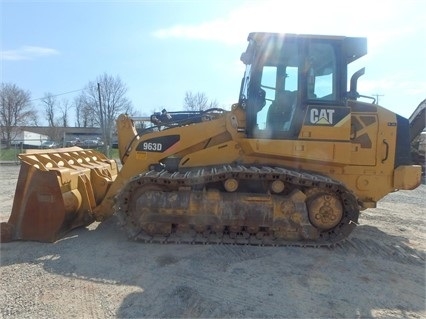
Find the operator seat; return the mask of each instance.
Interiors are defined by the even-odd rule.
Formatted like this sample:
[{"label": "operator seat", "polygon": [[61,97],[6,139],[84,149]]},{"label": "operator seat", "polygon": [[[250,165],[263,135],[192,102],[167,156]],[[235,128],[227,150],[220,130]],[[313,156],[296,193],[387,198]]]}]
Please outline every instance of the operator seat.
[{"label": "operator seat", "polygon": [[295,109],[296,105],[296,96],[297,92],[287,91],[277,92],[276,98],[271,104],[268,110],[267,117],[266,121],[267,129],[272,132],[283,131],[288,131],[290,127],[291,120],[294,114]]}]

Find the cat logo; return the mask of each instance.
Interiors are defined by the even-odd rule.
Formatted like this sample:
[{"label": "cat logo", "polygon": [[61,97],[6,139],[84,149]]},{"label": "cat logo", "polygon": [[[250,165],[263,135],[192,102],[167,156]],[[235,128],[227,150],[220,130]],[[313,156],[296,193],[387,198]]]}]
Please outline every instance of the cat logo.
[{"label": "cat logo", "polygon": [[322,125],[333,125],[333,118],[335,111],[334,109],[323,109],[311,108],[310,113],[310,122],[311,124]]},{"label": "cat logo", "polygon": [[330,126],[337,127],[341,126],[350,121],[350,108],[348,107],[316,106],[308,106],[307,112],[305,116],[304,125],[313,126]]}]

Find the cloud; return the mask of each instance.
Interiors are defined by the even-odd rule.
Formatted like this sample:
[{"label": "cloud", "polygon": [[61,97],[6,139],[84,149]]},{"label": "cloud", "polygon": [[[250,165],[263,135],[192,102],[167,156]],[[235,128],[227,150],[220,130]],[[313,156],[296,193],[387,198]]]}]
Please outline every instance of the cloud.
[{"label": "cloud", "polygon": [[56,49],[34,46],[23,46],[19,48],[14,50],[6,50],[0,52],[0,56],[2,60],[16,61],[23,60],[31,60],[37,58],[55,55],[59,54],[59,51],[55,50]]},{"label": "cloud", "polygon": [[[235,28],[229,28],[229,20],[218,19],[220,20],[215,20],[198,25],[177,25],[167,28],[156,30],[151,34],[155,37],[164,39],[167,38],[181,38],[185,39],[208,40],[213,40],[230,44],[236,43],[240,43],[242,38],[244,39],[247,35],[244,31],[244,37],[241,37],[241,31]],[[226,36],[223,35],[226,29]]]},{"label": "cloud", "polygon": [[[424,12],[415,6],[407,6],[405,2],[397,0],[386,2],[386,10],[383,10],[383,1],[374,1],[360,0],[355,3],[349,3],[338,0],[309,1],[305,0],[291,2],[291,6],[283,7],[283,1],[266,0],[264,1],[249,1],[225,14],[221,18],[208,21],[196,25],[182,24],[174,25],[154,31],[152,35],[159,38],[176,38],[217,41],[227,44],[241,44],[241,40],[246,38],[249,32],[258,31],[288,33],[326,34],[335,35],[358,36],[367,36],[375,46],[379,46],[385,42],[413,31],[412,27],[418,29],[423,20],[423,15],[418,12]],[[363,1],[364,5],[358,3]]]}]

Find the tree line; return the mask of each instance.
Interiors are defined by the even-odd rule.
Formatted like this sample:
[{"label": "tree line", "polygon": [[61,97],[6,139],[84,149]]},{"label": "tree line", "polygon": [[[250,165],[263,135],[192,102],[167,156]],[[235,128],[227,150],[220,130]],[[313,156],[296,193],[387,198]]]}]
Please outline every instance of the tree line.
[{"label": "tree line", "polygon": [[[118,115],[125,113],[131,115],[138,113],[134,108],[131,102],[126,96],[128,90],[126,84],[117,76],[113,76],[103,73],[94,81],[90,81],[72,101],[64,99],[59,100],[57,95],[47,92],[40,100],[44,116],[49,128],[49,138],[57,141],[60,137],[60,128],[69,127],[70,109],[75,111],[75,122],[72,126],[85,128],[94,127],[101,128],[102,138],[106,147],[111,146],[112,142],[112,134],[115,130],[115,122]],[[6,147],[10,147],[13,140],[16,136],[16,127],[29,126],[39,126],[39,116],[34,107],[30,92],[23,89],[12,83],[1,83],[0,92],[0,125],[2,142]],[[198,111],[218,106],[217,100],[210,101],[204,93],[193,93],[187,90],[183,103],[183,110]]]}]

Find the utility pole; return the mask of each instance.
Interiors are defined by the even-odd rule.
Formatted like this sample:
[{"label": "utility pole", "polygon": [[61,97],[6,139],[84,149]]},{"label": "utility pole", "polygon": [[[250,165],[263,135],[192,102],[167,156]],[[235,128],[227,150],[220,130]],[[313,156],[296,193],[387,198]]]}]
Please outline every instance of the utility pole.
[{"label": "utility pole", "polygon": [[380,96],[384,96],[385,95],[377,94],[373,94],[374,97],[376,97],[376,104],[379,105],[379,98]]}]

